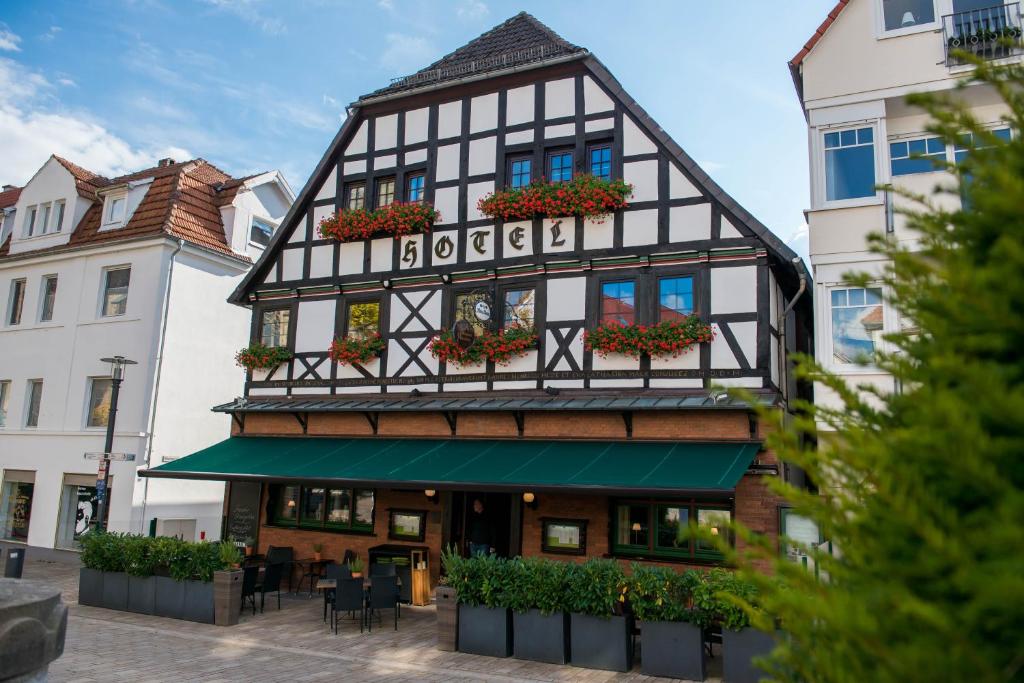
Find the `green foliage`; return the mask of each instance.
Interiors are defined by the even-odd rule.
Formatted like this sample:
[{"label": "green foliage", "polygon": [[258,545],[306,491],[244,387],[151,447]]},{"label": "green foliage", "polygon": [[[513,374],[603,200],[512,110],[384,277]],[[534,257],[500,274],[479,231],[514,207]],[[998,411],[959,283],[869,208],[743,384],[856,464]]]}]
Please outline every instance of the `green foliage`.
[{"label": "green foliage", "polygon": [[525,612],[532,609],[537,609],[544,615],[568,611],[567,593],[572,565],[566,562],[557,561],[541,558],[531,557],[512,561],[512,580],[508,595],[508,607],[518,612]]},{"label": "green foliage", "polygon": [[622,610],[622,606],[627,597],[628,587],[625,574],[618,562],[608,559],[592,558],[581,564],[571,566],[569,584],[567,592],[568,611],[603,618],[609,618]]},{"label": "green foliage", "polygon": [[[189,542],[169,537],[152,538],[140,535],[94,532],[82,537],[82,564],[87,568],[113,572],[126,572],[134,576],[167,575],[179,581],[189,580],[212,581],[214,571],[230,568],[233,563],[241,561],[237,549],[229,543]],[[230,557],[239,559],[228,561],[224,545],[230,545],[235,553]]]},{"label": "green foliage", "polygon": [[473,556],[468,558],[463,558],[450,548],[442,554],[442,561],[451,586],[456,587],[458,603],[472,606],[499,607],[509,607],[516,575],[515,565],[516,561],[508,560],[492,555]]},{"label": "green foliage", "polygon": [[[907,228],[917,240],[872,237],[871,248],[890,263],[883,276],[887,303],[904,323],[904,331],[887,337],[895,353],[879,352],[874,363],[895,377],[898,392],[851,386],[806,358],[799,364],[798,376],[833,391],[842,403],[837,409],[802,405],[806,413],[790,424],[767,410],[761,416],[773,430],[766,444],[783,459],[804,469],[819,486],[817,495],[774,482],[772,487],[791,502],[796,512],[813,520],[839,551],[834,556],[817,547],[803,548],[817,568],[812,572],[779,556],[772,541],[740,529],[744,575],[757,583],[764,616],[750,614],[756,626],[769,630],[775,618],[789,635],[778,644],[770,662],[776,680],[821,683],[967,681],[982,683],[1024,680],[1024,462],[1024,215],[1024,68],[999,69],[975,60],[970,93],[991,92],[1002,98],[1014,136],[1009,142],[998,138],[955,98],[971,101],[972,94],[913,96],[910,103],[931,113],[930,131],[948,143],[964,143],[969,132],[975,145],[961,166],[947,165],[949,173],[931,196],[905,196]],[[757,569],[771,563],[779,586]],[[828,425],[833,435],[816,434],[816,422]],[[968,209],[954,209],[962,192]],[[806,436],[818,436],[818,449]],[[866,285],[866,276],[850,279]]]},{"label": "green foliage", "polygon": [[356,556],[351,561],[349,565],[351,572],[356,573],[362,573],[364,569],[364,562],[360,557]]},{"label": "green foliage", "polygon": [[242,554],[236,545],[230,541],[221,541],[219,550],[220,560],[224,566],[229,567],[242,563]]},{"label": "green foliage", "polygon": [[710,623],[716,611],[716,604],[709,600],[705,600],[701,603],[705,609],[698,609],[695,604],[696,594],[710,595],[703,574],[694,570],[688,570],[680,573],[666,567],[653,567],[633,564],[629,581],[629,601],[635,615],[640,621],[663,621],[676,622],[683,621],[705,626]]}]

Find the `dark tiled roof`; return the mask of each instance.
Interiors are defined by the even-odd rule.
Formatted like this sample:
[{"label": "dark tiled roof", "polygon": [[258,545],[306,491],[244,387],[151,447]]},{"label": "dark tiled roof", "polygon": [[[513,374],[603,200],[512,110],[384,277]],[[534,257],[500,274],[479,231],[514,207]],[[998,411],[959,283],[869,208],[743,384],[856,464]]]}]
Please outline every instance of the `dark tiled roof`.
[{"label": "dark tiled roof", "polygon": [[586,49],[570,43],[528,13],[521,12],[460,48],[412,75],[395,80],[391,85],[364,96],[360,100],[404,91],[510,67],[543,62],[557,57],[587,53]]}]

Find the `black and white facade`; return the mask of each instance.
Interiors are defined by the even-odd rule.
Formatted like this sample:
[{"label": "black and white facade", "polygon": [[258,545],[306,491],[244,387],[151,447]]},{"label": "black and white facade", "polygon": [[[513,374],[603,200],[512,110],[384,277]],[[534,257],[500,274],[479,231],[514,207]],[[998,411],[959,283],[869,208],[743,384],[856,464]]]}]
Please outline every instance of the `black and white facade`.
[{"label": "black and white facade", "polygon": [[[778,326],[781,311],[797,292],[804,267],[784,244],[716,185],[630,97],[591,53],[566,43],[527,15],[519,15],[428,69],[358,101],[260,261],[232,297],[233,302],[253,307],[253,337],[284,334],[294,358],[270,373],[255,371],[246,385],[247,397],[368,394],[558,390],[705,392],[714,384],[740,386],[786,396],[787,382]],[[689,306],[714,326],[715,340],[676,358],[638,360],[623,356],[601,357],[584,349],[583,332],[598,325],[611,291],[641,324],[657,322],[665,300],[665,280],[688,280]],[[527,163],[531,177],[598,172],[634,185],[628,208],[598,220],[559,216],[504,223],[480,214],[477,200],[522,178]],[[429,352],[429,340],[482,299],[495,330],[508,315],[506,307],[526,302],[539,337],[539,347],[501,367],[488,363],[466,369],[438,362]],[[440,211],[441,219],[429,233],[343,243],[319,237],[320,220],[363,199],[368,207],[391,192],[398,202],[421,197]],[[379,359],[360,367],[334,364],[326,354],[333,339],[348,334],[354,304],[375,303],[386,348]],[[550,44],[516,46],[499,57],[515,68],[474,71],[459,54],[499,32],[513,36],[518,22],[530,22],[531,35],[543,33]],[[800,304],[788,317],[787,347],[809,350],[809,310]]]}]

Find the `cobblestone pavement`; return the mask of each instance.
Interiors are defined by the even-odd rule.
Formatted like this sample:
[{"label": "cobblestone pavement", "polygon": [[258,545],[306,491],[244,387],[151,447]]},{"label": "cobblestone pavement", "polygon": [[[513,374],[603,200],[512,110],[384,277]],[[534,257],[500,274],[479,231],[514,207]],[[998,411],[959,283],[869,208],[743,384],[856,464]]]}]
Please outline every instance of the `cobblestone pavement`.
[{"label": "cobblestone pavement", "polygon": [[[398,631],[393,631],[386,614],[383,626],[361,635],[357,624],[343,622],[336,637],[323,621],[322,600],[303,594],[282,596],[282,610],[276,610],[276,600],[269,600],[264,614],[247,612],[237,626],[227,628],[77,605],[77,567],[59,563],[32,561],[26,563],[24,578],[59,585],[70,610],[65,654],[50,666],[50,679],[53,683],[124,681],[168,682],[205,681],[291,682],[324,680],[367,681],[569,681],[602,682],[667,681],[641,675],[638,668],[629,675],[508,659],[499,659],[437,650],[435,646],[435,615],[433,607],[403,607]],[[717,673],[718,658],[714,659],[709,673]]]}]

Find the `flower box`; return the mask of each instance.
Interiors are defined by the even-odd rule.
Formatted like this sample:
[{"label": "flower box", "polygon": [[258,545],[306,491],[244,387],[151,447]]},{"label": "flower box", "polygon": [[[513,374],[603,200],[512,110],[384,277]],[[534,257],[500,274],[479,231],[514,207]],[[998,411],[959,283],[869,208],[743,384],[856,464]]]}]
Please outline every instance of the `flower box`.
[{"label": "flower box", "polygon": [[156,581],[155,603],[154,612],[156,616],[178,619],[183,619],[183,606],[185,599],[185,584],[169,577],[157,576]]},{"label": "flower box", "polygon": [[764,675],[763,671],[753,663],[753,659],[768,655],[773,649],[775,644],[773,636],[750,627],[746,627],[739,630],[723,629],[722,637],[723,667],[723,680],[727,683],[758,683]]},{"label": "flower box", "polygon": [[460,652],[496,657],[509,657],[512,653],[512,624],[511,611],[506,608],[491,608],[480,605],[476,606],[460,604],[458,611],[458,648]]},{"label": "flower box", "polygon": [[569,639],[569,619],[568,614],[561,612],[545,615],[535,608],[524,612],[514,612],[513,617],[513,657],[521,659],[556,664],[564,664],[568,662]]},{"label": "flower box", "polygon": [[356,338],[336,338],[332,343],[328,351],[328,355],[331,360],[342,365],[365,364],[380,356],[386,345],[380,334],[378,333],[364,339]]},{"label": "flower box", "polygon": [[127,611],[128,607],[128,575],[122,572],[104,572],[102,594],[102,602],[101,606],[110,609],[123,611]]},{"label": "flower box", "polygon": [[605,323],[585,333],[584,343],[586,348],[603,357],[612,354],[621,354],[635,358],[643,356],[658,357],[677,356],[686,352],[693,346],[713,341],[715,335],[711,325],[704,321],[696,314],[692,314],[679,321],[666,321],[652,325],[640,325],[636,324],[624,325],[615,322]]},{"label": "flower box", "polygon": [[143,577],[128,575],[128,596],[127,607],[128,611],[151,615],[155,614],[156,577],[151,576]]},{"label": "flower box", "polygon": [[585,217],[603,216],[626,207],[633,188],[622,180],[606,180],[583,173],[564,183],[551,183],[541,179],[522,187],[496,191],[478,200],[478,209],[483,215],[506,222],[529,219],[537,216],[546,217],[580,216]]},{"label": "flower box", "polygon": [[236,364],[251,371],[262,370],[270,370],[290,359],[292,355],[290,351],[282,347],[270,347],[258,342],[252,342],[249,346],[240,350],[235,356]]},{"label": "flower box", "polygon": [[500,365],[508,364],[513,358],[518,357],[537,347],[539,337],[533,329],[515,326],[509,326],[496,333],[486,331],[465,348],[459,345],[451,331],[444,331],[432,339],[429,346],[431,354],[441,362],[449,362],[462,367],[476,365],[488,360]]},{"label": "flower box", "polygon": [[103,582],[105,573],[99,570],[82,567],[80,570],[80,577],[78,595],[78,600],[79,604],[89,606],[102,607],[103,595]]},{"label": "flower box", "polygon": [[613,616],[605,618],[572,612],[570,626],[570,662],[573,666],[612,671],[627,672],[632,669],[632,619],[627,616]]},{"label": "flower box", "polygon": [[344,209],[333,215],[323,219],[318,226],[319,235],[326,239],[334,239],[340,242],[349,242],[381,236],[400,236],[428,232],[440,218],[440,213],[427,203],[404,203],[396,202],[377,209]]},{"label": "flower box", "polygon": [[660,621],[641,622],[641,645],[640,660],[641,670],[645,675],[699,681],[703,681],[706,677],[703,630],[700,626],[686,622]]}]

